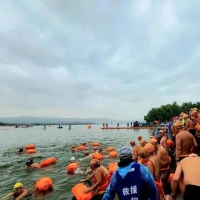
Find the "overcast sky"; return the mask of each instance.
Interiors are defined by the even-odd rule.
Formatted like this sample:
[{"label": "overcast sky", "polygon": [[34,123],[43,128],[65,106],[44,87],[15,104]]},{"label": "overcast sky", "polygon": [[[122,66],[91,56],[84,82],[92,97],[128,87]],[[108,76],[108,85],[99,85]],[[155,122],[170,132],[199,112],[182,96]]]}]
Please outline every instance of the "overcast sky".
[{"label": "overcast sky", "polygon": [[154,0],[150,1],[146,0],[128,0],[124,1],[116,0],[26,0],[17,1],[7,0],[1,2],[0,13],[0,117],[17,116],[69,117],[85,118],[94,117],[102,117],[116,119],[142,119],[152,107],[156,107],[176,101],[180,103],[188,101],[197,102],[200,98],[200,24],[200,1],[166,0],[167,1]]}]

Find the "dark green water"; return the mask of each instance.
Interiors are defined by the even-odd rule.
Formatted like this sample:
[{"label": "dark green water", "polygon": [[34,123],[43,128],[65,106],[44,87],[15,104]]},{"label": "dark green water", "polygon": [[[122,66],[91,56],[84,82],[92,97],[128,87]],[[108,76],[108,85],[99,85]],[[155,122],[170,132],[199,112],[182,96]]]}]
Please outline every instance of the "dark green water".
[{"label": "dark green water", "polygon": [[[88,126],[73,126],[70,131],[66,125],[63,129],[57,129],[57,126],[48,127],[44,131],[42,126],[40,126],[29,128],[11,128],[8,130],[0,130],[1,139],[0,140],[0,198],[13,191],[13,186],[15,182],[22,182],[26,188],[33,188],[35,181],[44,176],[50,176],[54,182],[53,187],[54,191],[46,196],[41,198],[31,198],[29,199],[70,200],[72,196],[71,189],[74,185],[78,183],[80,179],[86,177],[80,174],[68,175],[66,172],[66,167],[69,163],[70,156],[74,156],[78,159],[83,158],[83,154],[81,151],[73,153],[71,151],[71,144],[80,144],[86,141],[89,145],[92,142],[100,142],[102,147],[106,148],[110,146],[114,146],[118,152],[122,146],[129,146],[130,139],[135,139],[135,141],[140,134],[145,139],[149,140],[149,134],[153,131],[145,130],[101,130],[99,125],[94,125],[91,130],[86,127]],[[27,170],[25,163],[28,157],[33,157],[35,162],[39,162],[44,159],[48,158],[53,156],[57,158],[57,163],[42,169]],[[36,146],[37,153],[32,155],[28,154],[19,155],[15,153],[20,147],[23,147],[28,144],[35,144]],[[111,162],[117,162],[118,158],[106,158],[101,162],[105,167]],[[90,160],[80,161],[81,167],[88,167],[89,161]]]}]

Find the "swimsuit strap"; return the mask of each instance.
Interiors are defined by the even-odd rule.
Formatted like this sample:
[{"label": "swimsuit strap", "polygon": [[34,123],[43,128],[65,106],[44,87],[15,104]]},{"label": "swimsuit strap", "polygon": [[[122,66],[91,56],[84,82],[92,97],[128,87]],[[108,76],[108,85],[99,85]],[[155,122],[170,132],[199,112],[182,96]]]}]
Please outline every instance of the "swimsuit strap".
[{"label": "swimsuit strap", "polygon": [[155,180],[155,167],[152,161],[150,160],[147,161],[150,162],[152,164],[153,168],[153,176]]}]

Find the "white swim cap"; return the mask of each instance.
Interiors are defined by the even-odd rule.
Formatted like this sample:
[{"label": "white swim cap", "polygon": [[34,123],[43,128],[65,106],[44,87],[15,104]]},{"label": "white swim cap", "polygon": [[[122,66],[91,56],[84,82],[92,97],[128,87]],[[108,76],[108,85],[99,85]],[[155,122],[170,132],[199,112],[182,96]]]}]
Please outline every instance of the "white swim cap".
[{"label": "white swim cap", "polygon": [[70,160],[71,161],[75,161],[76,160],[75,157],[71,157]]}]

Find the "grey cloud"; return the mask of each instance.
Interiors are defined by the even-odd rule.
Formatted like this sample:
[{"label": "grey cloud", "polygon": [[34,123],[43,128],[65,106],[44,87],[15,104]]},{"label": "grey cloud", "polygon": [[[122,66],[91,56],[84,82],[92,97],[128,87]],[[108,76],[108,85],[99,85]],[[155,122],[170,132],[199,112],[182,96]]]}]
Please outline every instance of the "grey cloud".
[{"label": "grey cloud", "polygon": [[188,1],[148,2],[142,2],[126,1],[126,3],[112,0],[108,1],[93,1],[89,2],[76,0],[72,1],[67,0],[37,0],[36,2],[28,1],[18,2],[10,1],[2,2],[0,10],[0,87],[5,95],[0,96],[2,116],[31,115],[49,116],[54,114],[58,117],[64,117],[66,113],[72,117],[107,117],[119,119],[142,119],[150,108],[173,102],[198,101],[199,97],[195,83],[199,75],[199,61],[200,46],[198,38],[200,33],[199,22],[199,13],[200,3],[196,2],[192,4]]}]

